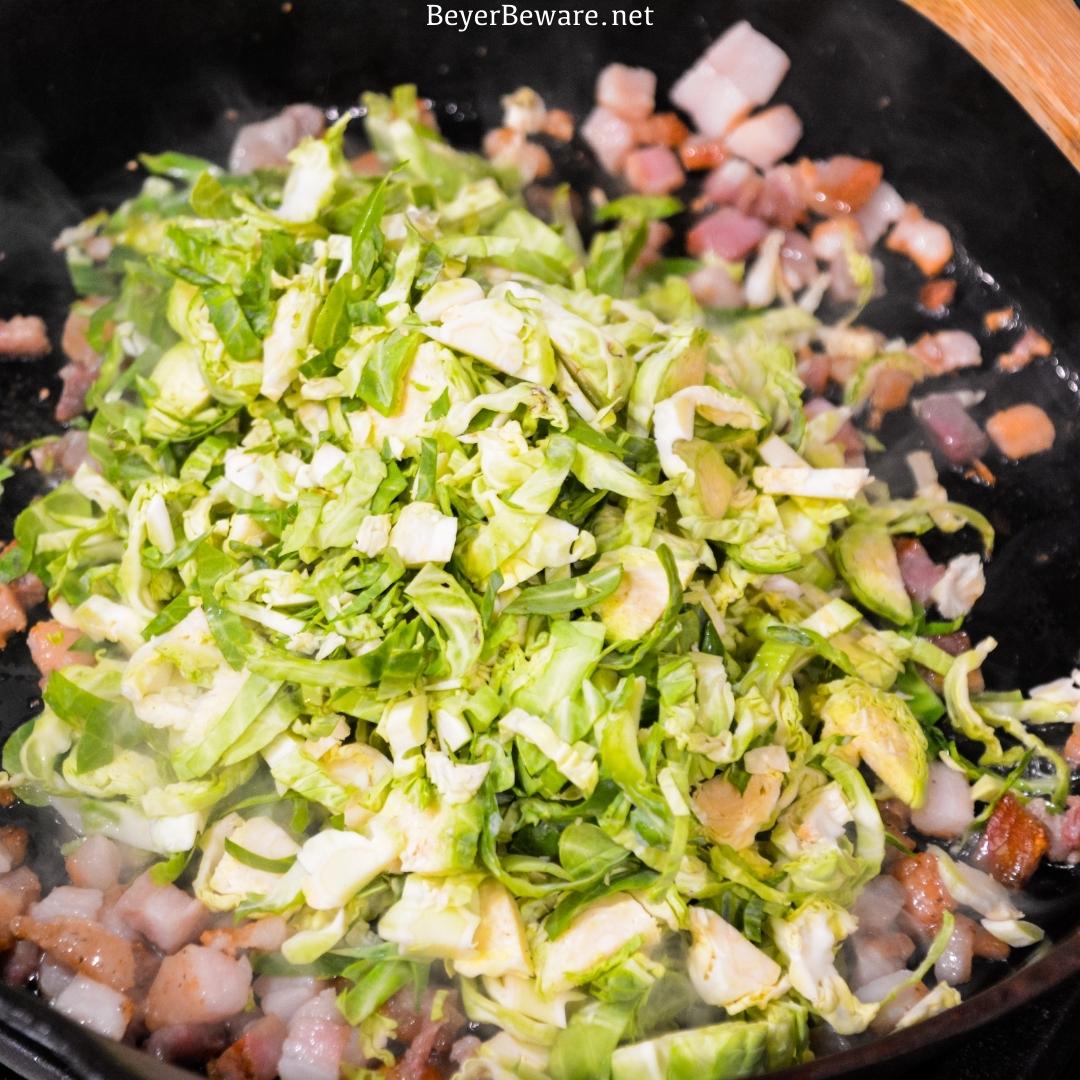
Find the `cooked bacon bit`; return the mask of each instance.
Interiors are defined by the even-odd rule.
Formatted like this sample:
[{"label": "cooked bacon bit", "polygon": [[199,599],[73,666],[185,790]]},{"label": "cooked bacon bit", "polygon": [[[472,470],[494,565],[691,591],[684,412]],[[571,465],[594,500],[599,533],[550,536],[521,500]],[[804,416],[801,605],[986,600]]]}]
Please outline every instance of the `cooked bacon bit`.
[{"label": "cooked bacon bit", "polygon": [[674,112],[656,113],[634,123],[634,132],[637,143],[648,146],[653,145],[676,149],[689,139],[690,133],[688,128]]},{"label": "cooked bacon bit", "polygon": [[0,826],[0,873],[6,873],[19,866],[24,862],[28,848],[29,834],[25,828],[13,825]]},{"label": "cooked bacon bit", "polygon": [[7,320],[0,319],[0,357],[38,357],[46,354],[52,349],[48,339],[44,321],[38,316],[16,315]]},{"label": "cooked bacon bit", "polygon": [[376,151],[369,150],[349,160],[349,166],[354,173],[361,176],[379,176],[386,170]]},{"label": "cooked bacon bit", "polygon": [[8,584],[0,584],[0,650],[5,647],[11,634],[25,630],[27,625],[26,614],[12,586]]},{"label": "cooked bacon bit", "polygon": [[687,234],[687,248],[691,255],[700,256],[708,252],[728,261],[739,261],[755,249],[768,232],[767,226],[760,220],[749,216],[731,207],[723,207],[699,221]]},{"label": "cooked bacon bit", "polygon": [[1070,795],[1067,800],[1065,811],[1058,813],[1051,812],[1047,803],[1040,799],[1034,799],[1029,802],[1027,808],[1030,813],[1034,814],[1047,830],[1050,842],[1046,857],[1053,862],[1074,865],[1080,861],[1080,796]]},{"label": "cooked bacon bit", "polygon": [[937,448],[951,464],[959,466],[968,465],[981,457],[989,447],[988,438],[966,411],[961,400],[954,394],[943,393],[929,395],[918,400],[913,407],[916,417]]},{"label": "cooked bacon bit", "polygon": [[763,179],[750,163],[738,158],[732,158],[724,162],[708,174],[703,185],[703,195],[707,203],[718,205],[731,205],[745,213],[749,213],[763,187]]},{"label": "cooked bacon bit", "polygon": [[797,169],[789,165],[776,165],[766,172],[752,206],[753,214],[780,228],[790,230],[806,218],[807,195],[803,179]]},{"label": "cooked bacon bit", "polygon": [[868,244],[871,248],[884,234],[889,227],[899,219],[905,208],[904,200],[888,182],[883,181],[861,210],[856,215]]},{"label": "cooked bacon bit", "polygon": [[179,952],[165,958],[147,996],[146,1024],[151,1031],[177,1023],[218,1023],[244,1011],[250,993],[251,969],[246,959],[235,960],[216,950],[189,944]]},{"label": "cooked bacon bit", "polygon": [[121,853],[119,847],[111,840],[99,834],[85,839],[77,849],[65,857],[65,864],[69,877],[75,886],[98,889],[104,892],[116,886],[119,880],[121,869]]},{"label": "cooked bacon bit", "polygon": [[82,637],[81,631],[65,626],[54,620],[47,620],[33,625],[28,634],[28,643],[32,659],[44,679],[54,671],[71,664],[88,666],[94,664],[94,658],[91,654],[72,650],[72,646]]},{"label": "cooked bacon bit", "polygon": [[976,846],[975,858],[979,865],[1005,886],[1019,889],[1029,880],[1049,846],[1049,837],[1046,827],[1010,793],[1006,793],[997,804]]},{"label": "cooked bacon bit", "polygon": [[1053,446],[1056,434],[1053,422],[1041,408],[1031,403],[1023,403],[995,413],[986,423],[986,431],[997,447],[1006,457],[1017,460],[1048,450]]},{"label": "cooked bacon bit", "polygon": [[810,162],[805,159],[799,163],[800,171],[808,182],[813,208],[824,215],[850,214],[864,208],[882,182],[883,167],[878,163],[845,155],[837,155],[827,160]]},{"label": "cooked bacon bit", "polygon": [[797,291],[813,283],[819,274],[818,266],[809,239],[801,232],[793,230],[785,234],[780,254],[781,271],[784,282],[790,290]]},{"label": "cooked bacon bit", "polygon": [[37,971],[41,957],[40,950],[31,942],[24,940],[19,940],[6,958],[3,968],[3,980],[5,985],[17,987],[25,986]]},{"label": "cooked bacon bit", "polygon": [[932,589],[944,575],[946,569],[932,560],[925,548],[919,540],[907,536],[893,540],[901,573],[905,588],[911,597],[925,607],[929,604]]},{"label": "cooked bacon bit", "polygon": [[60,368],[59,375],[62,382],[61,395],[57,403],[54,415],[59,422],[65,423],[82,414],[86,407],[86,396],[96,379],[99,369],[85,366],[79,364],[69,363]]},{"label": "cooked bacon bit", "polygon": [[986,464],[981,460],[977,459],[971,463],[970,469],[965,472],[965,478],[992,488],[996,482],[996,477]]},{"label": "cooked bacon bit", "polygon": [[141,933],[163,952],[172,953],[184,945],[197,939],[210,921],[210,913],[199,900],[172,884],[156,885],[147,872],[134,880],[116,904],[116,912],[128,925]]},{"label": "cooked bacon bit", "polygon": [[728,134],[726,141],[730,151],[763,169],[767,168],[786,156],[795,148],[802,136],[803,126],[799,117],[789,105],[779,105],[764,110],[743,121]]},{"label": "cooked bacon bit", "polygon": [[804,385],[812,394],[819,396],[824,394],[830,377],[830,358],[824,353],[810,352],[800,358],[797,364],[797,374]]},{"label": "cooked bacon bit", "polygon": [[721,136],[750,112],[753,103],[728,76],[719,72],[703,58],[685,72],[670,89],[669,97],[673,104],[690,116],[697,131],[707,136]]},{"label": "cooked bacon bit", "polygon": [[714,169],[725,161],[727,154],[722,140],[699,135],[692,135],[680,144],[679,149],[680,158],[683,166],[687,171],[696,171]]},{"label": "cooked bacon bit", "polygon": [[31,572],[13,580],[10,584],[20,605],[24,611],[28,611],[44,602],[46,595],[46,589],[41,579]]},{"label": "cooked bacon bit", "polygon": [[1073,724],[1073,728],[1066,742],[1064,749],[1064,755],[1069,764],[1073,766],[1080,767],[1080,721]]},{"label": "cooked bacon bit", "polygon": [[640,120],[650,115],[655,107],[656,74],[650,70],[614,63],[601,70],[597,79],[595,97],[597,104],[628,120]]},{"label": "cooked bacon bit", "polygon": [[1049,340],[1035,330],[1028,328],[1008,352],[1002,354],[998,357],[997,364],[999,370],[1010,373],[1014,373],[1026,367],[1037,357],[1043,357],[1051,355],[1053,348]]},{"label": "cooked bacon bit", "polygon": [[874,428],[879,427],[883,414],[901,409],[907,404],[911,391],[915,384],[915,378],[910,372],[884,365],[874,376],[870,399],[872,413],[870,426]]},{"label": "cooked bacon bit", "polygon": [[229,1040],[228,1030],[224,1024],[178,1023],[161,1028],[151,1034],[141,1049],[152,1057],[170,1064],[191,1067],[201,1067],[227,1047]]},{"label": "cooked bacon bit", "polygon": [[572,115],[564,109],[554,109],[547,112],[545,118],[543,132],[552,138],[564,142],[568,142],[574,137],[575,127]]},{"label": "cooked bacon bit", "polygon": [[37,902],[41,891],[40,881],[34,872],[25,867],[21,867],[8,873],[0,875],[0,951],[5,951],[13,946],[15,939],[11,926],[14,919],[24,914],[33,903]]},{"label": "cooked bacon bit", "polygon": [[974,956],[996,961],[1006,961],[1010,954],[1010,946],[994,936],[980,924],[974,921],[974,933],[973,952]]},{"label": "cooked bacon bit", "polygon": [[954,986],[961,985],[970,979],[973,956],[975,929],[975,922],[963,914],[957,914],[953,931],[943,952],[934,965],[934,971],[938,981]]},{"label": "cooked bacon bit", "polygon": [[830,354],[830,369],[832,380],[842,386],[846,385],[855,374],[864,359],[857,354],[840,353],[838,354]]},{"label": "cooked bacon bit", "polygon": [[229,168],[230,172],[249,173],[262,168],[284,167],[288,165],[287,154],[306,137],[320,135],[326,125],[323,111],[309,104],[296,104],[287,107],[276,116],[260,122],[244,125],[238,132],[229,154]]},{"label": "cooked bacon bit", "polygon": [[633,271],[639,273],[660,259],[662,249],[674,235],[671,227],[666,222],[653,220],[648,223],[645,242],[635,261]]},{"label": "cooked bacon bit", "polygon": [[893,1030],[902,1017],[929,993],[927,986],[921,982],[901,990],[880,1009],[871,1023],[869,1029],[872,1034],[883,1035]]},{"label": "cooked bacon bit", "polygon": [[927,219],[917,206],[908,204],[899,220],[892,229],[886,240],[886,247],[905,255],[917,264],[925,276],[929,277],[940,273],[953,256],[953,244],[947,229],[942,225]]},{"label": "cooked bacon bit", "polygon": [[625,161],[624,170],[627,181],[634,190],[644,194],[655,195],[669,194],[683,186],[685,177],[675,154],[668,148],[661,146],[653,146],[631,151]]},{"label": "cooked bacon bit", "polygon": [[238,927],[224,927],[204,931],[200,938],[201,944],[235,955],[238,950],[251,949],[266,952],[272,952],[278,950],[289,935],[288,924],[279,916],[268,916],[258,920],[246,923]]},{"label": "cooked bacon bit", "polygon": [[957,286],[955,280],[946,278],[935,278],[928,281],[920,288],[919,299],[920,306],[930,314],[939,315],[945,314],[954,300]]},{"label": "cooked bacon bit", "polygon": [[687,280],[692,294],[699,304],[707,308],[724,309],[732,309],[744,306],[745,298],[742,287],[731,275],[725,265],[711,264],[702,267],[690,274]]},{"label": "cooked bacon bit", "polygon": [[209,1063],[208,1072],[210,1080],[272,1080],[276,1076],[287,1030],[283,1021],[274,1016],[264,1016],[247,1027],[242,1036],[227,1049],[220,1057]]},{"label": "cooked bacon bit", "polygon": [[[91,319],[95,311],[108,301],[103,297],[89,297],[73,306],[66,319],[61,337],[61,348],[65,356],[74,364],[95,370],[99,368],[102,362],[102,357],[89,343],[88,336]],[[102,330],[102,339],[107,342],[112,338],[114,326],[108,321]]]},{"label": "cooked bacon bit", "polygon": [[11,921],[11,930],[16,938],[30,940],[53,959],[71,969],[122,992],[132,989],[136,984],[135,950],[131,943],[107,931],[98,924],[74,917],[55,918],[47,922],[28,916],[18,916]]},{"label": "cooked bacon bit", "polygon": [[483,153],[496,165],[516,169],[521,175],[523,182],[527,184],[537,178],[549,175],[553,168],[550,156],[546,150],[538,144],[530,141],[520,132],[506,127],[489,130],[483,141]]},{"label": "cooked bacon bit", "polygon": [[617,174],[627,155],[634,145],[634,138],[632,126],[625,118],[601,106],[597,106],[590,113],[581,127],[581,136],[590,147],[601,165],[608,173]]},{"label": "cooked bacon bit", "polygon": [[1013,307],[1009,306],[1004,308],[990,311],[985,314],[983,320],[986,330],[990,332],[998,332],[1010,329],[1016,324],[1016,313]]},{"label": "cooked bacon bit", "polygon": [[921,927],[933,934],[939,928],[944,911],[954,911],[957,904],[947,890],[941,878],[937,860],[932,853],[923,852],[905,858],[892,867],[891,873],[904,887],[907,893],[903,910]]},{"label": "cooked bacon bit", "polygon": [[96,471],[100,471],[89,455],[89,436],[87,430],[69,429],[58,440],[35,447],[29,453],[34,466],[40,472],[46,475],[59,473],[66,476],[73,476],[80,466],[85,463]]},{"label": "cooked bacon bit", "polygon": [[412,990],[400,991],[383,1006],[382,1013],[397,1022],[395,1038],[408,1044],[408,1050],[387,1075],[394,1080],[422,1080],[432,1053],[447,1053],[453,1045],[455,1037],[465,1020],[454,995],[444,1000],[441,1018],[437,1021],[431,1017],[436,990],[430,987],[425,994],[418,1012],[415,1007]]},{"label": "cooked bacon bit", "polygon": [[877,979],[903,969],[915,950],[915,943],[909,936],[899,931],[864,932],[860,931],[848,941],[846,951],[849,956],[849,984],[856,991]]},{"label": "cooked bacon bit", "polygon": [[922,335],[911,348],[911,352],[921,360],[931,375],[939,375],[961,369],[980,366],[982,360],[980,348],[975,338],[965,331],[945,330]]}]

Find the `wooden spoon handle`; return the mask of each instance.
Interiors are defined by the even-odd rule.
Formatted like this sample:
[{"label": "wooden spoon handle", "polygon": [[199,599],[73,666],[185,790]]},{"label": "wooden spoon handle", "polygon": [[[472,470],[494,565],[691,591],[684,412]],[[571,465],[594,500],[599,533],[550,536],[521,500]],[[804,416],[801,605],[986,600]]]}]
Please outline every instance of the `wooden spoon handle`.
[{"label": "wooden spoon handle", "polygon": [[912,7],[921,12],[973,54],[1019,101],[1076,167],[1080,169],[1080,12],[1074,0],[906,0]]}]

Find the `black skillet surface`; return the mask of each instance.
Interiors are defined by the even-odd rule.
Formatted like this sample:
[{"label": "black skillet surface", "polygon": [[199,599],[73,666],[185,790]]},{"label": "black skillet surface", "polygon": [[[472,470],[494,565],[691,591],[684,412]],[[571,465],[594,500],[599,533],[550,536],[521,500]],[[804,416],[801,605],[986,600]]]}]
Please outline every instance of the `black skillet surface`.
[{"label": "black skillet surface", "polygon": [[[976,332],[988,358],[1005,349],[1016,334],[987,335],[980,324],[983,312],[1010,303],[1057,345],[1055,355],[1010,378],[979,371],[962,382],[988,392],[977,416],[1022,399],[1039,402],[1054,416],[1059,438],[1052,452],[1019,464],[987,459],[999,479],[993,491],[952,476],[950,492],[988,512],[1000,538],[972,628],[1001,642],[986,668],[991,687],[1030,685],[1070,671],[1080,647],[1080,404],[1080,319],[1074,298],[1079,294],[1080,179],[1012,99],[959,48],[895,0],[730,0],[654,3],[651,28],[504,29],[459,31],[425,26],[425,3],[363,0],[67,0],[0,0],[0,318],[18,312],[44,314],[56,342],[70,295],[61,260],[49,250],[58,229],[134,191],[138,181],[123,165],[141,151],[176,148],[222,160],[237,124],[299,99],[347,109],[360,91],[411,80],[435,100],[442,127],[453,140],[473,145],[499,119],[498,96],[524,83],[581,117],[589,104],[596,70],[613,59],[650,66],[666,87],[731,21],[744,16],[787,49],[795,63],[777,98],[792,103],[808,126],[800,151],[814,156],[845,152],[880,160],[899,191],[948,224],[959,244],[957,304],[947,323]],[[1032,888],[1038,912],[1058,945],[956,1009],[913,1030],[822,1060],[796,1072],[801,1077],[894,1072],[1080,971],[1080,881],[1064,871],[1045,871]],[[5,988],[0,993],[0,1062],[28,1077],[122,1080],[183,1075],[113,1044],[106,1046],[53,1015],[41,1002]],[[35,363],[5,362],[0,371],[0,443],[6,449],[52,429],[56,357]],[[995,1029],[1001,1052],[984,1058],[951,1052],[950,1075],[1020,1077],[1038,1057],[1014,1052],[1024,1024],[1071,1030],[1036,1003]],[[900,260],[887,260],[889,293],[866,312],[867,322],[911,338],[934,322],[914,307],[918,275]],[[21,640],[0,654],[0,736],[6,736],[37,704],[36,676]],[[917,444],[910,420],[897,418],[882,433],[894,452],[876,467],[881,475],[902,478],[899,453]],[[33,492],[33,477],[23,473],[10,482],[0,510],[0,535],[9,536],[12,516]],[[599,179],[576,150],[557,162],[564,175],[585,185]],[[39,854],[55,849],[47,822],[34,819]],[[1061,989],[1052,1001],[1076,1007],[1076,991]],[[596,3],[603,20],[611,5]]]}]

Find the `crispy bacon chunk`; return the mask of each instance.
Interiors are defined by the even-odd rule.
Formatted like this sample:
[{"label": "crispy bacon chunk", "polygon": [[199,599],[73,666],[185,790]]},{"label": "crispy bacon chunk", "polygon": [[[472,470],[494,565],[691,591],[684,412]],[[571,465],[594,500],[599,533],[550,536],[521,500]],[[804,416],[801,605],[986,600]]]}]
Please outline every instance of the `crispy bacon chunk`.
[{"label": "crispy bacon chunk", "polygon": [[976,846],[975,861],[1001,883],[1012,888],[1021,888],[1032,876],[1049,847],[1049,837],[1046,827],[1011,794],[1007,793],[997,804]]}]

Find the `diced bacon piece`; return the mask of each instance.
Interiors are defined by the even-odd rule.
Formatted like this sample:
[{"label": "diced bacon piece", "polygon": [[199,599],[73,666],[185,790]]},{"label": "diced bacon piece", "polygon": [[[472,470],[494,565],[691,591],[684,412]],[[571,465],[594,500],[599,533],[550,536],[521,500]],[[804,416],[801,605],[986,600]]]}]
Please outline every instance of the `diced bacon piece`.
[{"label": "diced bacon piece", "polygon": [[635,139],[639,144],[647,146],[662,146],[674,149],[679,148],[690,136],[689,129],[674,112],[665,112],[655,114],[635,122],[633,127]]},{"label": "diced bacon piece", "polygon": [[201,936],[200,940],[203,945],[220,949],[233,956],[238,950],[249,949],[266,952],[273,952],[278,950],[290,934],[288,924],[279,916],[269,916],[246,923],[238,927],[222,927],[205,931]]},{"label": "diced bacon piece", "polygon": [[44,321],[38,316],[13,315],[9,320],[0,319],[0,357],[35,357],[47,354],[51,348]]},{"label": "diced bacon piece", "polygon": [[687,235],[687,249],[695,257],[710,253],[729,261],[738,261],[743,259],[757,247],[768,232],[767,226],[761,220],[749,216],[732,207],[723,207],[702,219],[693,226]]},{"label": "diced bacon piece", "polygon": [[930,314],[941,315],[947,312],[955,297],[957,285],[955,280],[946,278],[935,278],[926,282],[921,288],[919,294],[919,305]]},{"label": "diced bacon piece", "polygon": [[497,128],[488,132],[484,139],[483,148],[485,154],[496,166],[515,169],[520,175],[523,183],[528,184],[537,178],[549,175],[552,169],[550,156],[544,147],[527,139],[521,132],[508,128]]},{"label": "diced bacon piece", "polygon": [[910,937],[896,930],[873,933],[860,932],[850,939],[848,947],[849,963],[849,984],[856,991],[882,977],[904,969],[908,960],[915,952],[915,944]]},{"label": "diced bacon piece", "polygon": [[738,158],[730,158],[708,174],[703,185],[703,193],[706,199],[713,204],[734,206],[744,212],[749,212],[762,189],[763,181],[761,177],[750,163]]},{"label": "diced bacon piece", "polygon": [[934,971],[938,981],[957,986],[967,982],[970,978],[974,951],[975,923],[963,914],[955,916],[955,926],[943,952],[934,965]]},{"label": "diced bacon piece", "polygon": [[974,956],[1000,962],[1008,960],[1010,953],[1010,946],[993,935],[978,923],[973,923],[974,931],[974,941],[973,948]]},{"label": "diced bacon piece", "polygon": [[40,882],[36,874],[27,867],[20,868],[0,875],[0,951],[10,949],[14,943],[15,937],[11,929],[12,921],[27,911],[40,895]]},{"label": "diced bacon piece", "polygon": [[12,581],[10,585],[18,602],[24,611],[29,611],[44,602],[46,595],[45,585],[36,574],[30,572]]},{"label": "diced bacon piece", "polygon": [[5,647],[11,634],[21,632],[26,629],[27,621],[25,612],[13,588],[7,584],[0,584],[0,649]]},{"label": "diced bacon piece", "polygon": [[597,104],[628,120],[641,120],[653,112],[655,105],[656,75],[649,69],[614,63],[602,69],[597,79],[596,90],[596,100]]},{"label": "diced bacon piece", "polygon": [[699,171],[718,168],[728,156],[721,138],[691,135],[679,145],[679,154],[683,167],[688,171]]},{"label": "diced bacon piece", "polygon": [[944,330],[933,333],[928,333],[919,338],[911,348],[911,352],[921,360],[931,375],[939,375],[961,369],[980,366],[982,359],[980,347],[976,339],[966,331]]},{"label": "diced bacon piece", "polygon": [[58,886],[30,909],[30,915],[37,920],[45,922],[66,918],[83,919],[91,922],[96,920],[103,904],[103,895],[100,889],[69,886]]},{"label": "diced bacon piece", "polygon": [[907,403],[916,380],[909,371],[884,365],[874,375],[870,396],[872,415],[872,426],[878,426],[881,417],[886,413],[903,408]]},{"label": "diced bacon piece", "polygon": [[[780,250],[781,270],[785,284],[793,291],[798,291],[810,285],[817,278],[819,270],[809,239],[802,232],[792,230],[786,233]],[[825,371],[827,379],[828,366],[826,361]]]},{"label": "diced bacon piece", "polygon": [[96,463],[89,455],[89,436],[86,430],[72,429],[65,432],[57,441],[38,446],[31,450],[31,458],[38,471],[50,475],[58,473],[67,476],[73,476],[81,465],[86,464],[95,471],[99,471]]},{"label": "diced bacon piece", "polygon": [[74,885],[83,888],[106,891],[118,883],[121,870],[121,852],[116,843],[104,836],[98,835],[85,839],[77,849],[66,857],[65,864],[68,874]]},{"label": "diced bacon piece", "polygon": [[152,1057],[167,1063],[192,1068],[200,1068],[225,1049],[229,1044],[229,1036],[226,1026],[221,1023],[178,1023],[159,1028],[153,1032],[141,1048]]},{"label": "diced bacon piece", "polygon": [[271,1015],[262,1017],[246,1027],[243,1034],[218,1058],[208,1065],[209,1080],[273,1080],[277,1073],[287,1031],[285,1023],[277,1017]]},{"label": "diced bacon piece", "polygon": [[891,873],[905,889],[907,894],[903,910],[921,927],[932,934],[939,928],[944,911],[955,911],[956,903],[946,888],[941,878],[936,857],[932,853],[923,852],[902,859],[892,867]]},{"label": "diced bacon piece", "polygon": [[[334,991],[325,991],[300,1008],[290,1021],[279,1064],[280,1080],[338,1080],[341,1064],[349,1038],[349,1030],[338,1014],[334,1002]],[[398,1031],[395,1037],[404,1038]]]},{"label": "diced bacon piece", "polygon": [[328,986],[324,981],[308,976],[261,976],[256,980],[255,989],[262,1011],[269,1015],[274,1015],[288,1023],[299,1008],[320,994]]},{"label": "diced bacon piece", "polygon": [[728,134],[726,140],[728,148],[732,153],[749,161],[760,168],[765,169],[791,153],[802,137],[803,127],[801,120],[789,105],[779,105],[762,111],[743,121]]},{"label": "diced bacon piece", "polygon": [[95,661],[91,654],[71,649],[82,636],[80,631],[63,625],[55,620],[47,620],[36,624],[28,631],[28,643],[32,660],[45,679],[53,671],[69,665],[92,665]]},{"label": "diced bacon piece", "polygon": [[[61,348],[64,354],[71,363],[97,372],[102,363],[102,357],[89,342],[88,337],[92,314],[106,302],[105,297],[91,297],[76,303],[69,312],[62,331]],[[112,327],[109,323],[103,330],[103,338],[107,341],[112,337]]]},{"label": "diced bacon piece", "polygon": [[652,146],[631,151],[627,156],[624,165],[624,170],[627,181],[634,190],[649,195],[661,195],[670,193],[682,187],[686,180],[677,157],[670,149],[660,146]]},{"label": "diced bacon piece", "polygon": [[76,975],[55,999],[52,1004],[57,1011],[100,1035],[116,1040],[122,1039],[134,1013],[134,1006],[122,993],[82,975]]},{"label": "diced bacon piece", "polygon": [[573,138],[575,130],[574,120],[570,113],[561,109],[548,110],[545,118],[544,133],[557,141],[568,142]]},{"label": "diced bacon piece", "polygon": [[923,805],[912,809],[912,823],[917,830],[927,836],[944,839],[951,839],[961,836],[974,820],[974,801],[969,783],[964,775],[939,761],[930,763],[929,780]]},{"label": "diced bacon piece", "polygon": [[12,932],[17,938],[30,940],[54,960],[71,970],[93,978],[122,992],[132,989],[136,984],[135,952],[131,943],[110,933],[95,923],[76,917],[60,917],[45,921],[29,915],[15,917],[11,923]]},{"label": "diced bacon piece", "polygon": [[1080,767],[1080,722],[1075,722],[1064,748],[1064,757],[1069,764],[1075,767]]},{"label": "diced bacon piece", "polygon": [[614,176],[619,172],[627,155],[634,146],[634,136],[632,126],[627,120],[608,109],[598,106],[592,110],[581,127],[581,135],[583,139],[592,150],[603,169]]},{"label": "diced bacon piece", "polygon": [[358,176],[373,177],[381,176],[385,171],[385,166],[376,152],[372,150],[368,150],[347,161],[350,168]]},{"label": "diced bacon piece", "polygon": [[813,395],[821,395],[825,393],[828,384],[830,372],[830,360],[827,354],[812,352],[798,360],[797,367],[797,374],[804,385]]},{"label": "diced bacon piece", "polygon": [[3,973],[3,981],[5,985],[16,987],[25,986],[36,972],[41,958],[41,952],[33,943],[27,940],[20,940],[15,943],[15,947],[7,956],[4,962]]},{"label": "diced bacon piece", "polygon": [[50,1002],[56,998],[71,981],[74,977],[74,973],[65,966],[54,961],[46,955],[42,958],[37,975],[37,988],[43,997]]},{"label": "diced bacon piece", "polygon": [[234,959],[217,950],[188,944],[179,952],[164,959],[148,993],[146,1023],[151,1031],[176,1023],[213,1023],[223,1021],[243,1011],[247,1003],[251,985],[251,968],[246,958]]},{"label": "diced bacon piece", "polygon": [[460,1065],[474,1056],[483,1044],[477,1036],[467,1035],[454,1041],[448,1057],[453,1064]]},{"label": "diced bacon piece", "polygon": [[789,165],[776,165],[766,172],[752,209],[755,215],[778,227],[789,230],[804,220],[806,213],[806,193],[803,179],[798,170]]},{"label": "diced bacon piece", "polygon": [[1050,845],[1047,828],[1010,793],[1006,793],[998,802],[976,845],[974,859],[978,865],[1007,887],[1021,888],[1032,876]]},{"label": "diced bacon piece", "polygon": [[1022,403],[995,413],[986,421],[986,432],[1002,454],[1009,458],[1016,460],[1049,450],[1053,446],[1056,435],[1054,424],[1045,411],[1038,406],[1030,403]]},{"label": "diced bacon piece", "polygon": [[838,155],[826,160],[800,162],[800,170],[806,181],[810,191],[810,204],[817,212],[830,216],[855,213],[866,207],[882,182],[882,167],[878,163],[845,155]]},{"label": "diced bacon piece", "polygon": [[931,592],[944,575],[945,567],[938,564],[932,559],[921,542],[915,538],[904,537],[894,541],[898,562],[905,588],[911,597],[925,607],[931,602]]},{"label": "diced bacon piece", "polygon": [[851,218],[838,218],[817,223],[811,232],[810,239],[814,255],[821,261],[831,263],[839,259],[846,259],[849,250],[853,248],[861,253],[865,248],[865,243],[857,222]]},{"label": "diced bacon piece", "polygon": [[728,76],[749,100],[762,106],[773,96],[790,67],[790,60],[785,52],[771,40],[756,30],[744,19],[732,26],[710,46],[703,58],[718,71]]},{"label": "diced bacon piece", "polygon": [[1014,373],[1026,367],[1037,357],[1050,356],[1053,350],[1050,341],[1034,330],[1028,327],[1009,351],[1000,355],[997,361],[997,366],[999,370],[1009,373]]},{"label": "diced bacon piece", "polygon": [[868,246],[872,247],[903,214],[906,204],[893,187],[888,182],[882,181],[864,205],[855,215],[866,239]]},{"label": "diced bacon piece", "polygon": [[59,370],[59,376],[62,382],[62,391],[55,410],[55,417],[58,421],[66,423],[85,412],[87,394],[97,377],[98,369],[76,364],[66,364]]},{"label": "diced bacon piece", "polygon": [[[930,992],[925,984],[921,982],[900,990],[881,1007],[869,1027],[870,1032],[876,1035],[883,1035],[893,1030],[902,1017]],[[905,971],[895,973],[880,980],[881,987],[864,1000],[883,1000],[896,986],[907,978],[909,973]],[[865,987],[861,992],[860,996],[868,992],[871,987]]]},{"label": "diced bacon piece", "polygon": [[131,884],[115,905],[116,913],[134,929],[141,933],[164,953],[172,953],[185,944],[195,941],[207,926],[212,915],[201,902],[173,884],[155,885],[148,873],[144,873]]},{"label": "diced bacon piece", "polygon": [[896,920],[905,903],[907,894],[903,886],[892,876],[883,874],[874,878],[863,887],[855,901],[852,910],[858,921],[859,933],[883,933],[895,929]]},{"label": "diced bacon piece", "polygon": [[670,100],[691,118],[697,131],[706,136],[721,136],[748,114],[753,103],[728,76],[721,74],[710,64],[702,60],[695,64],[679,78],[669,93]]},{"label": "diced bacon piece", "polygon": [[[1063,813],[1052,813],[1044,800],[1034,799],[1028,803],[1027,810],[1039,819],[1046,829],[1049,841],[1046,857],[1052,862],[1074,865],[1080,861],[1080,795],[1070,795],[1067,800],[1066,807]],[[1072,763],[1067,744],[1066,757]],[[1074,732],[1080,725],[1075,725]]]},{"label": "diced bacon piece", "polygon": [[917,401],[913,407],[916,417],[939,451],[954,465],[967,465],[984,455],[989,447],[989,439],[970,416],[957,395],[944,393],[930,395]]},{"label": "diced bacon piece", "polygon": [[745,306],[745,299],[741,285],[733,279],[725,266],[716,264],[711,264],[701,267],[690,274],[687,280],[693,296],[704,307],[718,309],[733,309]]},{"label": "diced bacon piece", "polygon": [[670,226],[666,222],[653,220],[648,223],[645,241],[635,261],[633,268],[635,272],[640,272],[657,261],[661,256],[662,249],[674,235]]},{"label": "diced bacon piece", "polygon": [[308,104],[294,104],[281,111],[277,116],[241,127],[235,139],[229,155],[229,172],[248,173],[264,168],[285,167],[288,163],[287,154],[306,137],[314,137],[321,134],[325,126],[325,116],[321,109]]},{"label": "diced bacon piece", "polygon": [[1017,321],[1015,309],[1011,305],[1004,308],[992,310],[985,314],[983,320],[984,326],[987,331],[993,333],[1011,329],[1016,325]]},{"label": "diced bacon piece", "polygon": [[889,249],[905,255],[917,264],[925,276],[929,277],[940,273],[953,256],[953,245],[951,237],[945,226],[926,218],[920,208],[909,203],[886,239],[886,245]]}]

